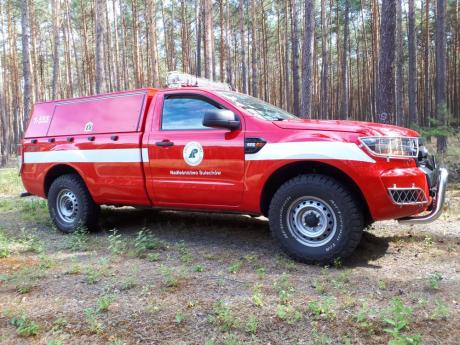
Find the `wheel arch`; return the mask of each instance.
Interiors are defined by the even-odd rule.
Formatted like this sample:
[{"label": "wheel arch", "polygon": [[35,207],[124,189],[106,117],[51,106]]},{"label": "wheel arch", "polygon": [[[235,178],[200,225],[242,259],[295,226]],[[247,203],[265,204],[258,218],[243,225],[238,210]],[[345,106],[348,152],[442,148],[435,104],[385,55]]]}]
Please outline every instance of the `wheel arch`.
[{"label": "wheel arch", "polygon": [[82,177],[82,174],[74,167],[70,165],[66,164],[57,164],[59,165],[55,165],[47,171],[44,181],[44,192],[46,197],[48,197],[48,193],[51,186],[54,180],[60,176],[68,174],[75,174],[79,176],[85,184],[86,185]]},{"label": "wheel arch", "polygon": [[267,217],[270,203],[275,193],[282,184],[291,179],[297,176],[305,174],[321,174],[333,177],[349,188],[364,211],[364,215],[366,224],[370,224],[373,222],[368,203],[364,195],[356,182],[347,174],[337,167],[322,162],[312,161],[304,161],[298,162],[290,163],[279,168],[271,174],[265,183],[261,193],[260,208],[263,214]]}]

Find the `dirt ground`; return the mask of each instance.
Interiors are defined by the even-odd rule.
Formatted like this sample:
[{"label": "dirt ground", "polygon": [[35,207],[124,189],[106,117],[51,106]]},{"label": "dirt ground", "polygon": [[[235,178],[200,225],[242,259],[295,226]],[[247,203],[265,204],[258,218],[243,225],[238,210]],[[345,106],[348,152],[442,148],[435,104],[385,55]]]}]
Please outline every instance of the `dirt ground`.
[{"label": "dirt ground", "polygon": [[458,344],[460,316],[460,190],[449,190],[450,209],[439,221],[428,225],[416,226],[399,225],[396,221],[378,222],[366,231],[357,250],[350,258],[327,267],[313,266],[293,262],[283,254],[270,236],[267,219],[249,216],[104,208],[99,233],[64,235],[52,228],[47,212],[46,202],[32,198],[21,199],[16,196],[21,188],[13,169],[0,170],[0,344],[361,344]]}]

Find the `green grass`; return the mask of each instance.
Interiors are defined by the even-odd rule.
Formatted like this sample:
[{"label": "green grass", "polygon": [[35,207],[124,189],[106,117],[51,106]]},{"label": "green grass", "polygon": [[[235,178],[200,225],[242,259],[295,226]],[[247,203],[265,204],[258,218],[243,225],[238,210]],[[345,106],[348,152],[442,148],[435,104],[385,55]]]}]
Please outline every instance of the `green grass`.
[{"label": "green grass", "polygon": [[33,230],[28,230],[21,228],[15,236],[10,235],[4,230],[0,228],[0,258],[8,257],[13,254],[24,253],[30,253],[43,254],[44,248],[44,244],[42,240],[35,234]]},{"label": "green grass", "polygon": [[289,276],[285,273],[284,273],[277,279],[276,279],[273,285],[278,294],[280,301],[280,303],[284,305],[288,304],[290,299],[291,299],[292,295],[295,291],[295,289],[291,284],[289,280]]},{"label": "green grass", "polygon": [[108,237],[108,241],[109,243],[108,248],[112,255],[121,255],[125,253],[126,249],[126,242],[123,238],[121,234],[119,234],[117,229],[110,230],[110,234],[111,233]]},{"label": "green grass", "polygon": [[30,319],[27,315],[23,313],[23,314],[19,316],[15,316],[11,319],[11,323],[16,329],[17,334],[22,337],[29,337],[38,334],[40,328],[38,324],[34,321]]},{"label": "green grass", "polygon": [[68,238],[69,243],[68,244],[68,249],[72,250],[73,251],[87,251],[89,248],[89,241],[90,243],[88,232],[85,228],[78,228],[76,231],[71,234]]},{"label": "green grass", "polygon": [[97,307],[97,311],[101,313],[102,312],[106,312],[108,311],[110,306],[114,301],[114,299],[115,299],[113,295],[103,295],[96,301]]},{"label": "green grass", "polygon": [[20,199],[18,198],[5,199],[0,200],[0,213],[3,212],[18,211],[21,215],[21,219],[29,222],[33,222],[37,224],[51,225],[51,220],[48,212],[47,201],[43,199],[31,198]]},{"label": "green grass", "polygon": [[25,294],[28,293],[38,285],[38,280],[45,278],[45,270],[38,267],[24,267],[12,274],[8,278],[8,282],[14,286],[16,291],[21,294]]},{"label": "green grass", "polygon": [[402,301],[399,297],[396,297],[391,300],[391,305],[384,313],[382,320],[386,325],[388,327],[383,330],[392,336],[392,338],[389,343],[390,345],[409,344],[421,344],[421,337],[418,335],[408,335],[403,332],[410,328],[411,319],[413,314],[412,308],[405,306]]},{"label": "green grass", "polygon": [[237,325],[237,320],[229,306],[228,306],[222,301],[218,301],[214,304],[213,309],[214,315],[209,316],[210,321],[220,327],[222,331],[227,332],[236,327]]},{"label": "green grass", "polygon": [[242,261],[237,261],[233,262],[229,265],[228,270],[229,273],[235,274],[239,272],[241,270],[243,263]]},{"label": "green grass", "polygon": [[431,289],[439,289],[439,284],[442,279],[442,275],[438,272],[435,272],[431,273],[428,279],[429,285]]},{"label": "green grass", "polygon": [[336,315],[334,308],[333,308],[336,302],[335,298],[330,296],[327,296],[321,300],[317,300],[309,302],[307,306],[309,311],[315,316],[318,317],[323,317],[327,319],[334,319]]},{"label": "green grass", "polygon": [[277,304],[276,316],[280,319],[287,322],[289,324],[293,324],[302,320],[303,316],[301,311],[297,309],[290,305],[281,304]]},{"label": "green grass", "polygon": [[8,257],[11,253],[11,249],[10,248],[11,244],[9,239],[2,229],[0,229],[0,258]]},{"label": "green grass", "polygon": [[20,194],[24,189],[21,179],[16,168],[7,168],[3,169],[0,169],[0,196],[16,196]]},{"label": "green grass", "polygon": [[149,230],[144,228],[138,232],[136,237],[134,241],[134,247],[135,255],[141,258],[145,258],[150,250],[159,249],[165,247],[164,242],[160,240],[153,234]]}]

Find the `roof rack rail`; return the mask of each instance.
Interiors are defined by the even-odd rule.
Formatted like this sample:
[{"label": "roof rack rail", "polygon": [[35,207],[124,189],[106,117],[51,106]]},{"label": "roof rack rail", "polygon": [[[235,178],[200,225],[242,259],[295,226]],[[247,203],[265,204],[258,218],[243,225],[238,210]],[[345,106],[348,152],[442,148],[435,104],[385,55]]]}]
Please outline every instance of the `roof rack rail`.
[{"label": "roof rack rail", "polygon": [[196,87],[207,88],[215,90],[228,91],[233,91],[230,85],[226,83],[218,82],[188,74],[175,71],[170,71],[167,75],[166,82],[167,86],[171,88],[190,87]]}]

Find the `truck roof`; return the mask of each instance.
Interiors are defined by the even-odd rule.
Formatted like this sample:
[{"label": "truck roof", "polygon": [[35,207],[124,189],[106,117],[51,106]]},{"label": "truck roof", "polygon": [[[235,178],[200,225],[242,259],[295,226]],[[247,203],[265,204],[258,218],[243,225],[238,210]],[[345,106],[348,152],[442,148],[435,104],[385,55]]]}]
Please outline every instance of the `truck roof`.
[{"label": "truck roof", "polygon": [[51,100],[43,101],[37,101],[36,104],[49,103],[68,101],[70,100],[85,99],[90,98],[107,96],[121,94],[137,92],[155,92],[159,90],[161,90],[157,88],[142,88],[138,89],[128,90],[112,92],[97,94],[84,96],[67,98]]},{"label": "truck roof", "polygon": [[182,87],[150,88],[150,87],[112,92],[76,97],[67,98],[51,100],[45,100],[34,102],[37,104],[63,102],[72,100],[85,99],[97,97],[101,97],[115,95],[130,93],[143,92],[152,93],[152,94],[158,91],[173,90],[195,91],[199,90],[206,91],[223,91],[221,90],[215,90],[211,88],[200,87],[190,86]]}]

